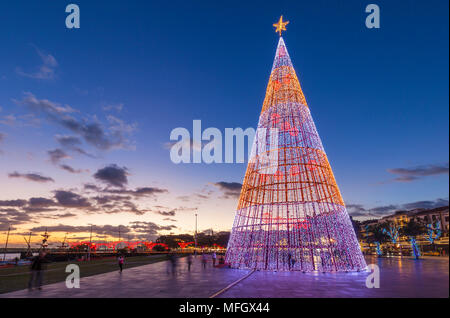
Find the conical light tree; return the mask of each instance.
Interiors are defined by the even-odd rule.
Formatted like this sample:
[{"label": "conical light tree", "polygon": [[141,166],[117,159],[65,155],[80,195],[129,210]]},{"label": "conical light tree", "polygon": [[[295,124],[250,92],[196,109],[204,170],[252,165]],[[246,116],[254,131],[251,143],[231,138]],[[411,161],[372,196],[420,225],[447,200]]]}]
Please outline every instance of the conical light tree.
[{"label": "conical light tree", "polygon": [[319,136],[284,42],[281,33],[287,23],[280,20],[277,27],[280,37],[260,117],[257,131],[242,188],[226,256],[226,262],[234,268],[273,270],[321,271],[357,271],[365,268],[366,264],[344,203]]}]

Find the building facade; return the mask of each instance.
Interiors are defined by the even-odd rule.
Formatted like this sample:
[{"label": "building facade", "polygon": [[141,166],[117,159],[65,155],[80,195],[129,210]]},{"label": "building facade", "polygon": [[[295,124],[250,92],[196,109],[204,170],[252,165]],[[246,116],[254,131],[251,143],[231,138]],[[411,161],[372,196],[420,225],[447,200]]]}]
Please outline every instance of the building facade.
[{"label": "building facade", "polygon": [[398,234],[397,240],[391,238],[393,233],[389,233],[389,227],[386,232],[387,238],[381,245],[383,253],[387,253],[408,255],[411,248],[409,238],[401,235],[400,228],[404,227],[412,220],[420,223],[433,231],[419,236],[417,240],[423,255],[448,255],[449,247],[449,206],[430,209],[418,209],[407,211],[398,211],[391,215],[385,216],[381,218],[359,222],[356,229],[359,233],[358,237],[360,241],[361,248],[365,254],[372,254],[376,252],[374,235],[372,232],[376,226],[391,225]]}]

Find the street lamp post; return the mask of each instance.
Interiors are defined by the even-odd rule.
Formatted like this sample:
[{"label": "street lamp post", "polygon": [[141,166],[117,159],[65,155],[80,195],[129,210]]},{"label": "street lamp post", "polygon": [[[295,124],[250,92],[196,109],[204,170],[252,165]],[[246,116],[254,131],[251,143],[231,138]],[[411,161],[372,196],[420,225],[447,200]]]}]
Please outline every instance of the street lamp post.
[{"label": "street lamp post", "polygon": [[10,226],[8,226],[7,238],[6,239],[5,248],[4,253],[3,260],[4,262],[6,258],[6,254],[8,245],[10,230]]},{"label": "street lamp post", "polygon": [[91,250],[92,240],[92,225],[91,223],[90,230],[90,239],[88,249],[88,261],[90,261]]},{"label": "street lamp post", "polygon": [[197,218],[198,214],[196,212],[195,217],[195,230],[194,237],[195,247],[195,251],[197,248]]},{"label": "street lamp post", "polygon": [[116,251],[117,253],[117,249],[119,248],[119,246],[121,239],[121,225],[119,225],[119,230],[118,228],[119,234],[119,241],[116,246]]}]

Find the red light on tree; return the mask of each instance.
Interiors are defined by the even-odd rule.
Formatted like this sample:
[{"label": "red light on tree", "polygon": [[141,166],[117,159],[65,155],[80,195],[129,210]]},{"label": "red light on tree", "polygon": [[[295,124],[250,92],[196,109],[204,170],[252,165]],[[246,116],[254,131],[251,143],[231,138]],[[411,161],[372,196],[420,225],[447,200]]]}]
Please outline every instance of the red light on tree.
[{"label": "red light on tree", "polygon": [[[365,268],[366,264],[343,200],[299,82],[285,45],[284,40],[280,37],[259,120],[258,129],[279,128],[277,141],[268,140],[264,152],[274,154],[277,160],[269,162],[257,154],[253,160],[249,161],[242,188],[226,255],[226,262],[235,268],[278,270],[323,271],[355,271]],[[276,26],[278,31],[282,32],[284,25],[281,20]],[[269,169],[276,173],[268,174]],[[254,148],[258,141],[255,137]]]}]

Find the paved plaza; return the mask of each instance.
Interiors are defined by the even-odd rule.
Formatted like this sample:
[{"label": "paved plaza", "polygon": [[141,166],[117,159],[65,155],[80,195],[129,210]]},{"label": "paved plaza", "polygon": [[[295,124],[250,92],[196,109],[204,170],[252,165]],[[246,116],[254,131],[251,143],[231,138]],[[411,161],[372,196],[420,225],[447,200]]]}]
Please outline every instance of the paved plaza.
[{"label": "paved plaza", "polygon": [[181,298],[198,298],[209,297],[213,295],[242,278],[248,276],[231,287],[220,293],[216,297],[254,297],[258,298],[269,297],[287,298],[292,297],[449,297],[449,267],[448,258],[415,260],[407,258],[383,258],[367,257],[367,263],[377,264],[380,268],[380,289],[366,289],[365,281],[369,273],[365,272],[355,273],[316,273],[255,271],[249,275],[250,271],[225,268],[213,268],[209,262],[207,268],[203,269],[201,263],[201,257],[196,257],[190,272],[187,271],[186,258],[180,259],[176,275],[167,274],[168,262],[162,262],[126,269],[121,274],[116,271],[98,275],[82,278],[80,284],[81,289],[67,289],[64,282],[44,286],[43,291],[33,291],[23,290],[0,295],[0,297],[154,297]]},{"label": "paved plaza", "polygon": [[367,264],[377,264],[380,269],[380,288],[366,288],[365,283],[369,272],[343,273],[313,273],[260,271],[254,273],[244,280],[218,297],[258,297],[262,298],[269,297],[315,297],[343,297],[347,298],[360,297],[377,297],[381,298],[402,297],[449,297],[449,263],[448,258],[442,259],[431,259],[415,260],[408,258],[386,258],[366,257]]}]

